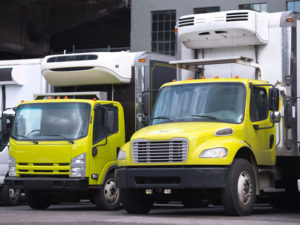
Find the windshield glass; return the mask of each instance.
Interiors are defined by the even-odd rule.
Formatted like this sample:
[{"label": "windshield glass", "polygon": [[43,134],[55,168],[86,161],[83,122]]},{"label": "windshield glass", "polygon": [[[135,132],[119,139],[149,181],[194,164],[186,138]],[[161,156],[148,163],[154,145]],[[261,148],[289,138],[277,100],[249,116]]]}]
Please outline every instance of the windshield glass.
[{"label": "windshield glass", "polygon": [[88,131],[89,122],[91,107],[88,103],[37,103],[35,104],[28,104],[22,105],[18,108],[12,130],[12,138],[19,140],[75,140],[86,136]]},{"label": "windshield glass", "polygon": [[206,121],[236,123],[241,123],[243,120],[245,100],[245,86],[241,83],[200,83],[196,84],[189,84],[163,87],[160,92],[157,100],[155,106],[152,119],[152,124],[192,121]]}]

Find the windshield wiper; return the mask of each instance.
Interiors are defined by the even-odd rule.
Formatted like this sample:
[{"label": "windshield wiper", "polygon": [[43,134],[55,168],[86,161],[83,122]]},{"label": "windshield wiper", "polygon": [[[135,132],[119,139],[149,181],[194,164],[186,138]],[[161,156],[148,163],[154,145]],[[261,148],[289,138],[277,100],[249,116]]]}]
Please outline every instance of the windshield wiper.
[{"label": "windshield wiper", "polygon": [[74,144],[74,141],[65,137],[65,136],[58,134],[45,134],[42,136],[53,136],[62,137],[64,141],[65,140],[69,142],[69,143]]},{"label": "windshield wiper", "polygon": [[208,118],[211,119],[216,120],[219,118],[213,117],[215,116],[203,115],[192,115],[190,116],[197,117]]},{"label": "windshield wiper", "polygon": [[155,119],[165,119],[171,121],[172,122],[174,121],[169,118],[164,116],[157,116],[159,117],[155,117],[151,118],[151,121]]},{"label": "windshield wiper", "polygon": [[34,144],[38,144],[38,141],[36,140],[34,140],[26,136],[17,134],[14,136],[25,138],[25,140],[27,140],[33,142]]}]

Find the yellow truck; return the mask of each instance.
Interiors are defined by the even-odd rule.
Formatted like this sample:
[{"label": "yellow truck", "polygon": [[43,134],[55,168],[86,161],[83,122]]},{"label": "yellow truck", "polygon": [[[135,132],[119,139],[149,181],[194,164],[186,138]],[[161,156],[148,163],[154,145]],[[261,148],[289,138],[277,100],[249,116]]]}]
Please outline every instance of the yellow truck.
[{"label": "yellow truck", "polygon": [[[88,53],[57,55],[46,56],[42,61],[41,71],[45,79],[51,86],[52,92],[35,96],[35,100],[22,102],[18,105],[11,131],[5,123],[6,119],[3,119],[2,131],[11,133],[9,152],[9,174],[5,181],[6,185],[24,190],[28,205],[34,209],[46,209],[52,204],[57,204],[61,202],[77,202],[83,199],[89,199],[101,210],[114,210],[120,208],[120,194],[115,182],[114,175],[118,151],[134,131],[146,125],[152,106],[153,99],[156,93],[151,92],[155,87],[173,79],[176,74],[176,70],[168,65],[169,57],[142,52],[119,52],[95,53]],[[165,76],[160,74],[165,70],[175,72]]]},{"label": "yellow truck", "polygon": [[222,12],[181,16],[177,24],[179,60],[169,62],[178,68],[177,81],[165,84],[160,89],[155,105],[150,125],[134,133],[129,142],[122,146],[118,156],[118,168],[116,172],[117,185],[121,190],[124,208],[130,213],[147,213],[153,206],[153,202],[181,201],[186,207],[206,207],[210,204],[223,204],[228,214],[241,216],[251,214],[256,199],[267,200],[276,208],[298,207],[300,196],[296,186],[300,175],[300,127],[298,98],[300,89],[299,74],[299,65],[294,57],[300,53],[300,48],[296,44],[300,37],[300,29],[299,14],[290,12],[272,13],[262,13],[245,10],[235,10]]}]

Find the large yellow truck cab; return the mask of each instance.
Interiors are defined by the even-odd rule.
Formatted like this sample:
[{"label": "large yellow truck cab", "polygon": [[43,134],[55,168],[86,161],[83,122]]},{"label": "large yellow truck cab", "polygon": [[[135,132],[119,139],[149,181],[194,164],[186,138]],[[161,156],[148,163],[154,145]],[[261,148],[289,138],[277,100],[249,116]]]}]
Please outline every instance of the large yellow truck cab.
[{"label": "large yellow truck cab", "polygon": [[203,206],[209,203],[218,203],[222,200],[226,210],[231,214],[240,215],[246,215],[251,212],[256,196],[260,191],[258,176],[258,169],[273,169],[276,160],[275,145],[275,112],[278,108],[278,90],[268,83],[263,81],[233,78],[234,79],[205,79],[174,82],[163,85],[159,93],[153,113],[151,125],[136,132],[128,143],[121,148],[118,158],[118,168],[116,172],[116,180],[123,193],[123,204],[128,213],[145,213],[150,210],[154,201],[161,201],[174,199],[182,201],[185,206]]},{"label": "large yellow truck cab", "polygon": [[45,209],[52,203],[56,203],[60,201],[77,201],[84,198],[89,199],[96,203],[97,207],[103,209],[115,209],[119,207],[120,196],[113,178],[113,172],[116,167],[116,160],[117,152],[125,141],[124,114],[122,106],[118,102],[110,101],[67,99],[48,99],[20,103],[17,109],[11,133],[9,154],[10,158],[9,176],[6,180],[7,184],[25,189],[28,203],[33,209]]}]

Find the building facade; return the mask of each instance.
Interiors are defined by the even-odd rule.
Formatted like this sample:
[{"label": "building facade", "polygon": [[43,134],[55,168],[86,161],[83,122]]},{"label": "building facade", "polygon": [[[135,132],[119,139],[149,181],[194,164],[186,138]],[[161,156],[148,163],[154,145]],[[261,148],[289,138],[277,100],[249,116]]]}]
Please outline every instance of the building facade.
[{"label": "building facade", "polygon": [[130,40],[131,51],[144,51],[155,52],[170,55],[175,55],[176,49],[176,45],[174,29],[176,22],[180,16],[197,13],[203,13],[242,9],[250,9],[258,11],[274,12],[287,11],[300,11],[300,0],[131,0],[131,42]]}]

